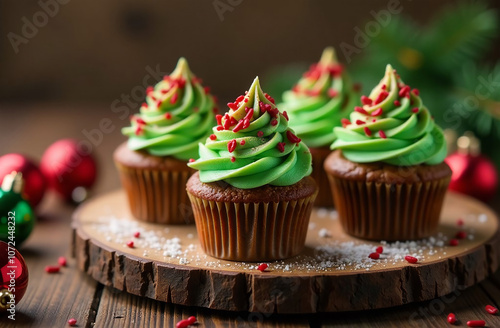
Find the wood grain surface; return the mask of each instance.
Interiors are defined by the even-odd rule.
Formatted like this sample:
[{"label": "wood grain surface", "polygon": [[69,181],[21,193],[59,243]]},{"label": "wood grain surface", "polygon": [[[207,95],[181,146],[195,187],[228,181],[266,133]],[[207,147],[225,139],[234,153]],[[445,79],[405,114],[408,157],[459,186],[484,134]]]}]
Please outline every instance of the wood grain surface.
[{"label": "wood grain surface", "polygon": [[[478,319],[486,320],[488,327],[500,327],[500,317],[487,314],[484,309],[485,304],[500,307],[500,271],[475,286],[457,291],[432,300],[386,309],[352,312],[303,315],[271,315],[260,313],[214,311],[195,307],[177,306],[122,292],[110,287],[105,287],[76,268],[76,261],[70,257],[71,234],[70,219],[75,207],[63,203],[50,193],[38,211],[39,220],[32,234],[20,250],[27,263],[30,275],[27,293],[17,306],[16,322],[0,317],[0,327],[66,327],[68,318],[77,318],[79,327],[173,327],[178,320],[193,315],[197,316],[201,327],[395,327],[447,327],[446,317],[449,312],[455,313],[463,328],[467,320]],[[67,107],[46,105],[27,106],[0,105],[1,116],[0,130],[8,134],[8,138],[0,139],[0,153],[23,152],[39,159],[45,148],[56,140],[68,137],[83,139],[82,129],[90,130],[97,127],[100,119],[108,116],[118,128],[126,124],[114,115],[108,105],[83,107],[67,112]],[[100,194],[119,188],[118,176],[111,161],[112,150],[123,140],[117,128],[113,133],[106,134],[95,150],[100,166],[100,175],[94,193]],[[45,265],[55,264],[60,255],[68,256],[68,266],[58,274],[50,275],[44,272]],[[500,209],[500,197],[491,203],[497,214]]]}]

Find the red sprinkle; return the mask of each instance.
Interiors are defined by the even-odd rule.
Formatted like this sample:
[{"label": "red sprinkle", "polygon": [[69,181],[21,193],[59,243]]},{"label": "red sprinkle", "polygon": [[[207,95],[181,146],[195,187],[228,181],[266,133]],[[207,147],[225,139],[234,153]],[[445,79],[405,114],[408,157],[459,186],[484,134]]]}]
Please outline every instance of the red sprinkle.
[{"label": "red sprinkle", "polygon": [[415,88],[415,89],[412,90],[412,93],[417,96],[419,95],[419,90]]},{"label": "red sprinkle", "polygon": [[399,107],[401,104],[399,100],[395,100],[394,103],[395,106]]},{"label": "red sprinkle", "polygon": [[204,90],[205,94],[208,94],[210,91],[210,87],[206,86],[205,85]]},{"label": "red sprinkle", "polygon": [[382,90],[386,90],[387,87],[386,84],[383,84],[381,87]]},{"label": "red sprinkle", "polygon": [[269,266],[265,263],[262,263],[258,265],[257,269],[262,272],[264,272],[268,267]]},{"label": "red sprinkle", "polygon": [[275,119],[272,119],[274,120],[270,120],[272,121],[270,122],[272,126],[276,126],[278,123],[279,122]]},{"label": "red sprinkle", "polygon": [[236,161],[236,159],[233,155],[231,158],[231,162],[235,163],[234,162]]},{"label": "red sprinkle", "polygon": [[258,131],[257,134],[258,137],[262,137],[264,135],[263,131]]},{"label": "red sprinkle", "polygon": [[286,120],[289,121],[289,119],[288,115],[286,111],[282,111],[284,112],[282,113]]},{"label": "red sprinkle", "polygon": [[274,104],[275,104],[275,100],[268,94],[266,93],[264,94],[266,98],[266,99],[273,103]]},{"label": "red sprinkle", "polygon": [[385,132],[383,130],[379,130],[379,133],[378,131],[380,138],[385,139],[387,138]]},{"label": "red sprinkle", "polygon": [[72,318],[68,320],[68,324],[71,326],[75,326],[77,322],[77,320],[73,318]]},{"label": "red sprinkle", "polygon": [[278,150],[283,153],[285,149],[285,143],[283,142],[279,142],[277,145]]},{"label": "red sprinkle", "polygon": [[237,97],[235,102],[237,103],[241,102],[244,98],[244,96],[243,95],[239,95],[241,96]]},{"label": "red sprinkle", "polygon": [[233,103],[229,102],[231,103],[227,103],[227,106],[231,109],[236,110],[238,108],[237,103]]},{"label": "red sprinkle", "polygon": [[250,125],[250,119],[245,117],[243,120],[243,129],[245,129],[249,127]]},{"label": "red sprinkle", "polygon": [[222,125],[222,120],[223,116],[219,114],[217,115],[216,116],[216,120],[218,125]]},{"label": "red sprinkle", "polygon": [[133,235],[135,238],[139,238],[140,236],[140,232],[138,231],[133,234]]},{"label": "red sprinkle", "polygon": [[49,273],[58,273],[60,271],[60,267],[58,266],[46,266],[45,269],[46,272]]},{"label": "red sprinkle", "polygon": [[459,242],[458,239],[451,239],[449,243],[450,246],[458,246]]},{"label": "red sprinkle", "polygon": [[450,313],[447,318],[447,321],[451,324],[453,324],[457,322],[457,321],[456,317],[454,313]]},{"label": "red sprinkle", "polygon": [[195,159],[191,158],[189,159],[189,163],[191,163],[195,162]]},{"label": "red sprinkle", "polygon": [[141,107],[143,107],[148,108],[148,104],[145,102],[143,103],[142,103]]},{"label": "red sprinkle", "polygon": [[182,320],[178,322],[177,321],[176,328],[187,328],[190,324],[189,320],[187,319],[183,319],[185,320]]},{"label": "red sprinkle", "polygon": [[500,311],[498,309],[490,305],[486,305],[485,308],[486,311],[490,314],[496,314]]},{"label": "red sprinkle", "polygon": [[384,253],[383,252],[383,247],[382,246],[378,246],[376,249],[376,252],[380,254]]},{"label": "red sprinkle", "polygon": [[133,241],[129,241],[125,244],[130,248],[134,248],[134,242]]},{"label": "red sprinkle", "polygon": [[372,131],[367,127],[365,125],[364,130],[364,131],[367,136],[371,136],[372,135]]},{"label": "red sprinkle", "polygon": [[236,133],[243,129],[244,121],[242,120],[240,120],[233,129],[232,131],[235,133]]},{"label": "red sprinkle", "polygon": [[301,141],[301,139],[299,138],[289,130],[287,130],[286,135],[289,141],[293,143],[300,143]]},{"label": "red sprinkle", "polygon": [[332,88],[331,87],[328,91],[328,96],[332,98],[336,97],[338,95],[338,91]]},{"label": "red sprinkle", "polygon": [[459,226],[463,226],[464,224],[464,223],[463,219],[458,219],[457,222],[458,227]]},{"label": "red sprinkle", "polygon": [[467,326],[470,327],[484,327],[486,324],[484,320],[469,320],[471,321],[467,321]]},{"label": "red sprinkle", "polygon": [[172,118],[172,117],[171,113],[167,112],[165,115],[165,118],[168,120]]},{"label": "red sprinkle", "polygon": [[361,120],[357,119],[359,120],[355,120],[357,121],[355,122],[357,125],[361,125],[365,124],[365,122]]},{"label": "red sprinkle", "polygon": [[371,113],[371,116],[378,116],[382,115],[383,111],[383,109],[381,108],[379,108],[377,109]]},{"label": "red sprinkle", "polygon": [[146,89],[146,94],[147,94],[151,93],[154,89],[153,86],[148,86]]},{"label": "red sprinkle", "polygon": [[240,145],[245,145],[246,141],[245,140],[241,140],[240,143]]},{"label": "red sprinkle", "polygon": [[145,126],[146,122],[141,118],[136,118],[136,122],[139,124],[144,124]]},{"label": "red sprinkle", "polygon": [[192,325],[197,321],[196,317],[192,316],[191,316],[187,319],[190,325]]},{"label": "red sprinkle", "polygon": [[389,94],[387,91],[382,91],[377,97],[374,102],[373,105],[376,105],[380,103],[386,99]]},{"label": "red sprinkle", "polygon": [[464,231],[458,231],[455,236],[458,239],[465,239],[467,237],[467,233]]},{"label": "red sprinkle", "polygon": [[67,265],[67,261],[65,257],[62,256],[58,258],[58,262],[60,266],[66,267]]},{"label": "red sprinkle", "polygon": [[399,97],[404,97],[410,90],[410,88],[407,84],[406,86],[402,87],[399,92]]},{"label": "red sprinkle", "polygon": [[138,135],[142,134],[143,130],[142,130],[141,126],[137,126],[136,131],[135,129],[135,134]]},{"label": "red sprinkle", "polygon": [[361,95],[361,101],[363,105],[371,105],[373,101],[368,97],[363,95],[362,97]]},{"label": "red sprinkle", "polygon": [[405,255],[405,260],[410,263],[414,264],[418,262],[418,259],[415,257],[407,255],[406,257]]},{"label": "red sprinkle", "polygon": [[212,110],[213,113],[216,114],[219,112],[218,108],[216,107],[215,106]]},{"label": "red sprinkle", "polygon": [[419,112],[419,108],[417,107],[415,107],[410,110],[414,113],[418,113]]},{"label": "red sprinkle", "polygon": [[224,128],[223,126],[218,126],[216,127],[217,131],[221,131],[225,129]]},{"label": "red sprinkle", "polygon": [[372,252],[374,253],[369,254],[369,258],[372,259],[376,260],[380,258],[380,253],[376,252]]},{"label": "red sprinkle", "polygon": [[215,134],[211,134],[209,138],[212,140],[216,140],[217,138]]},{"label": "red sprinkle", "polygon": [[351,124],[350,120],[349,120],[345,118],[341,119],[341,122],[343,127],[347,127],[346,126]]},{"label": "red sprinkle", "polygon": [[362,107],[356,106],[354,109],[355,111],[365,115],[369,115],[369,113],[364,109]]},{"label": "red sprinkle", "polygon": [[172,97],[170,101],[171,104],[175,104],[178,98],[178,94],[176,92]]},{"label": "red sprinkle", "polygon": [[227,147],[229,152],[231,153],[236,149],[237,143],[235,139],[234,139],[230,141],[229,142]]}]

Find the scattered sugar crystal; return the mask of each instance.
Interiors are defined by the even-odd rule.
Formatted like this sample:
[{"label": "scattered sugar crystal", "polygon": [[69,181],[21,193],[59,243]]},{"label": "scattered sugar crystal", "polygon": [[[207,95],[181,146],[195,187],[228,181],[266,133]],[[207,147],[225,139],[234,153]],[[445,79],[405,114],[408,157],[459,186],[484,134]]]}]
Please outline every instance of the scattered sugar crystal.
[{"label": "scattered sugar crystal", "polygon": [[324,228],[323,228],[319,230],[318,235],[323,238],[327,238],[332,236],[331,232]]},{"label": "scattered sugar crystal", "polygon": [[188,264],[190,263],[188,259],[186,258],[180,258],[179,260],[179,264]]},{"label": "scattered sugar crystal", "polygon": [[317,213],[318,217],[323,218],[325,218],[328,214],[328,209],[324,208],[319,208],[316,213]]},{"label": "scattered sugar crystal", "polygon": [[191,233],[187,234],[187,236],[188,239],[193,239],[194,237],[195,236]]},{"label": "scattered sugar crystal", "polygon": [[478,221],[481,223],[483,223],[487,222],[488,219],[486,214],[480,214],[478,217]]},{"label": "scattered sugar crystal", "polygon": [[315,229],[316,227],[316,223],[312,222],[310,222],[308,226],[308,229],[311,230]]}]

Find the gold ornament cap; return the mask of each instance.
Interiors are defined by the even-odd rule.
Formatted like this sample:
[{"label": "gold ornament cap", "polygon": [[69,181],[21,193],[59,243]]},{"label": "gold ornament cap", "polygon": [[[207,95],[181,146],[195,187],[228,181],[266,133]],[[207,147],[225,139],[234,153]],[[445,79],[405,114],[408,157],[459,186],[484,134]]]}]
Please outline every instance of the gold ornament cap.
[{"label": "gold ornament cap", "polygon": [[12,191],[18,194],[21,194],[23,190],[24,186],[24,181],[22,175],[22,174],[23,173],[14,171],[9,174],[5,176],[1,185],[1,189],[5,192]]},{"label": "gold ornament cap", "polygon": [[480,147],[480,143],[479,139],[475,136],[473,132],[469,131],[466,131],[463,136],[459,137],[457,141],[458,152],[461,154],[474,156],[478,156],[481,152]]}]

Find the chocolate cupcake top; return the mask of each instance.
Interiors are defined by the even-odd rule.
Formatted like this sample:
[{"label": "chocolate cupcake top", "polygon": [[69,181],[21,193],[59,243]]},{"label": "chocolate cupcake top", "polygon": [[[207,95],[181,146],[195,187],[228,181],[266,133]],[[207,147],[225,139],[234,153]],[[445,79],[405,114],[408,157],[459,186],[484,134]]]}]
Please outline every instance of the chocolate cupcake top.
[{"label": "chocolate cupcake top", "polygon": [[219,181],[223,181],[237,188],[244,189],[256,188],[267,184],[277,186],[285,186],[294,184],[312,172],[311,155],[308,149],[288,126],[288,118],[286,112],[280,112],[274,103],[274,99],[262,91],[257,76],[249,89],[234,102],[228,103],[229,111],[223,115],[217,115],[218,125],[213,128],[213,134],[207,138],[206,143],[199,146],[200,159],[187,164],[191,167],[200,171],[200,180],[205,183]]},{"label": "chocolate cupcake top", "polygon": [[288,112],[292,128],[303,141],[310,147],[320,147],[330,145],[335,139],[334,127],[341,126],[341,119],[348,117],[351,109],[360,103],[358,95],[353,89],[351,82],[342,65],[338,63],[333,47],[329,47],[324,50],[319,62],[312,65],[309,69],[292,89],[283,93],[283,103],[278,106]]},{"label": "chocolate cupcake top", "polygon": [[209,92],[209,88],[201,86],[201,79],[197,78],[190,70],[187,62],[184,58],[180,58],[174,71],[153,87],[148,87],[146,101],[140,108],[140,113],[131,117],[131,126],[122,129],[122,133],[129,137],[128,146],[131,150],[144,150],[154,156],[172,156],[181,160],[186,160],[198,156],[198,143],[204,140],[211,133],[211,128],[215,122],[215,113],[216,109],[214,98]]},{"label": "chocolate cupcake top", "polygon": [[435,122],[428,109],[423,105],[418,89],[412,89],[402,81],[391,65],[387,65],[385,76],[373,90],[368,97],[361,96],[363,107],[355,107],[350,116],[350,120],[342,119],[343,127],[333,128],[338,139],[331,145],[331,149],[341,149],[344,157],[353,162],[364,163],[381,161],[391,165],[404,166],[423,164],[435,165],[443,162],[447,152],[443,131]]}]

